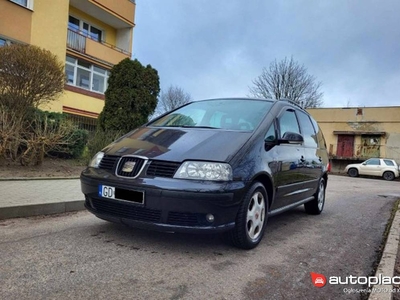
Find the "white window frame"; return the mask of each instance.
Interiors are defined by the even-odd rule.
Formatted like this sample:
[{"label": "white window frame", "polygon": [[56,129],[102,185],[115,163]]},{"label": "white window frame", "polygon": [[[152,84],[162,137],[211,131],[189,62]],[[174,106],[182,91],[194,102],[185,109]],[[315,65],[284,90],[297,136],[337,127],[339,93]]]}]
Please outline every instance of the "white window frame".
[{"label": "white window frame", "polygon": [[[78,20],[79,22],[79,33],[86,37],[98,42],[103,43],[101,42],[105,42],[105,30],[102,28],[96,25],[91,25],[93,24],[72,14],[69,14],[67,18],[72,17]],[[92,38],[91,39],[90,32],[91,27],[93,27],[98,30],[101,31],[101,39],[98,41]],[[85,34],[83,28],[85,22],[89,27],[88,32],[88,34]],[[69,19],[68,21],[68,26],[69,24]]]},{"label": "white window frame", "polygon": [[8,0],[16,4],[29,9],[32,10],[33,10],[33,4],[34,0],[26,0],[27,4],[25,5],[18,0]]},{"label": "white window frame", "polygon": [[[86,90],[96,93],[103,94],[106,90],[108,86],[109,70],[85,61],[83,62],[91,64],[89,68],[87,68],[78,64],[78,59],[70,56],[68,56],[69,58],[74,59],[74,63],[70,62],[66,60],[66,66],[71,66],[74,68],[73,81],[72,83],[69,83],[67,78],[67,84],[73,86]],[[90,75],[89,76],[89,89],[83,87],[78,84],[77,83],[78,73],[78,69],[86,71],[88,71]],[[97,91],[93,89],[93,78],[95,74],[104,78],[104,84],[103,82],[104,90],[102,91]],[[101,69],[105,71],[104,74],[99,72],[95,71],[94,67],[100,68]]]}]

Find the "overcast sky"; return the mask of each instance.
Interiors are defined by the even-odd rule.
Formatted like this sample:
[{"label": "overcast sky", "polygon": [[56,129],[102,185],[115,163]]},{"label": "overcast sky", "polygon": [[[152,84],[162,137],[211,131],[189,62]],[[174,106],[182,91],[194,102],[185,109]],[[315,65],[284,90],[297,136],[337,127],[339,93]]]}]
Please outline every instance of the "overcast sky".
[{"label": "overcast sky", "polygon": [[314,75],[322,84],[324,107],[351,106],[385,106],[400,105],[400,0],[317,0],[313,1],[269,0],[136,0],[136,26],[134,30],[133,57],[138,59],[142,64],[149,64],[159,71],[162,89],[167,89],[171,85],[179,86],[191,95],[194,100],[218,97],[239,97],[249,95],[249,87],[254,79],[273,61],[293,56],[294,60],[306,67],[309,74]]}]

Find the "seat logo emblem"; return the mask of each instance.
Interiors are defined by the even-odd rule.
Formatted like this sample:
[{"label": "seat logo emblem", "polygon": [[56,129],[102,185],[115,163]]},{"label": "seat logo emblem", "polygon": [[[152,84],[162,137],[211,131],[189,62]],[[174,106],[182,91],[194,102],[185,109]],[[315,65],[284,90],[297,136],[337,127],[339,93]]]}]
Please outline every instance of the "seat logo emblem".
[{"label": "seat logo emblem", "polygon": [[128,161],[127,163],[126,161],[122,169],[122,172],[132,172],[136,164],[136,162],[132,161]]}]

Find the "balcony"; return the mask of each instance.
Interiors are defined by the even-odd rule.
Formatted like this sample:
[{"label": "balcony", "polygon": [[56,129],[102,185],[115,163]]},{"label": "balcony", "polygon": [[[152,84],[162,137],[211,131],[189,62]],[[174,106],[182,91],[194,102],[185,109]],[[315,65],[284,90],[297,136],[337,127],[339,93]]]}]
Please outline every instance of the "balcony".
[{"label": "balcony", "polygon": [[356,144],[348,151],[343,151],[343,149],[338,149],[338,146],[343,148],[343,145],[334,144],[330,144],[328,148],[329,156],[331,159],[346,160],[363,160],[376,157],[381,157],[386,151],[386,146],[378,144],[374,145]]},{"label": "balcony", "polygon": [[130,28],[134,27],[135,13],[135,8],[136,6],[135,1],[127,0],[70,0],[70,5],[92,16],[117,29]]},{"label": "balcony", "polygon": [[118,63],[122,60],[126,58],[130,58],[131,54],[129,52],[112,45],[102,42],[95,41],[90,38],[68,28],[67,37],[67,48],[89,56],[92,58],[105,62],[113,64],[113,65]]}]

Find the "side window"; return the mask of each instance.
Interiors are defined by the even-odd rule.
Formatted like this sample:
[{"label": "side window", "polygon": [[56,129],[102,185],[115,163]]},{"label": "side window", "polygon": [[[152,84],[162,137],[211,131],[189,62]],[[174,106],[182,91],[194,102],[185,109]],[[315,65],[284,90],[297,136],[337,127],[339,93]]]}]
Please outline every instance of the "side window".
[{"label": "side window", "polygon": [[311,117],[311,121],[312,123],[314,128],[317,135],[317,141],[320,148],[322,148],[326,149],[326,145],[324,137],[322,132],[317,122],[312,118]]},{"label": "side window", "polygon": [[310,119],[308,115],[300,111],[297,111],[297,115],[299,120],[300,125],[302,134],[304,139],[304,145],[308,147],[316,148],[318,147],[318,143],[316,133]]},{"label": "side window", "polygon": [[279,119],[280,137],[282,138],[286,132],[291,132],[300,133],[298,122],[295,114],[294,110],[287,110],[281,115]]},{"label": "side window", "polygon": [[385,164],[388,166],[395,166],[393,162],[394,161],[388,160],[384,160]]},{"label": "side window", "polygon": [[394,162],[390,161],[392,160],[385,159],[383,160],[387,166],[394,166]]},{"label": "side window", "polygon": [[269,128],[265,136],[265,141],[270,142],[274,141],[276,140],[275,129],[275,122],[273,122]]},{"label": "side window", "polygon": [[380,165],[380,160],[378,159],[370,159],[366,161],[366,165]]}]

